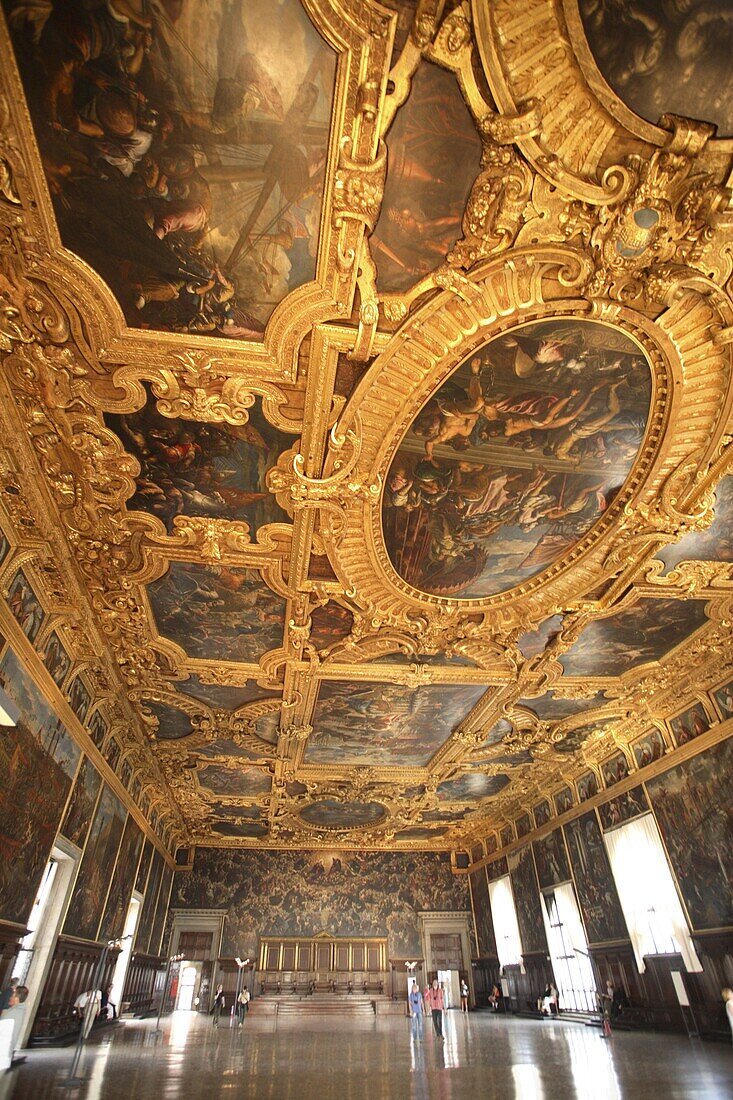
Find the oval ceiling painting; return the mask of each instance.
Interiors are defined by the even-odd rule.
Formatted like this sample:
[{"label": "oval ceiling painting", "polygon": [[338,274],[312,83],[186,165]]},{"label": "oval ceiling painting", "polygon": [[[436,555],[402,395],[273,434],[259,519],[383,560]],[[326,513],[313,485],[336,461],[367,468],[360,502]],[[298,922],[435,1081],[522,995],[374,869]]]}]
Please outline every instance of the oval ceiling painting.
[{"label": "oval ceiling painting", "polygon": [[386,810],[380,803],[374,802],[363,803],[357,802],[342,803],[331,799],[326,799],[314,803],[301,810],[300,817],[304,822],[318,828],[333,829],[353,829],[373,825],[385,818]]},{"label": "oval ceiling painting", "polygon": [[565,554],[595,523],[621,489],[642,443],[650,406],[651,372],[645,356],[627,334],[610,326],[574,319],[540,321],[495,338],[467,358],[422,408],[400,446],[389,470],[383,504],[383,530],[390,559],[399,575],[416,588],[434,595],[465,598],[487,597],[526,581]]}]

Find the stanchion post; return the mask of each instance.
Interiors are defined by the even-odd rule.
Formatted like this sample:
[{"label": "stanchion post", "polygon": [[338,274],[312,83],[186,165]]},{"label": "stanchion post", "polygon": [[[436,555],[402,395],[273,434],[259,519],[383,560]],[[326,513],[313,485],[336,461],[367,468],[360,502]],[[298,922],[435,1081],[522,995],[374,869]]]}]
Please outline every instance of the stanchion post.
[{"label": "stanchion post", "polygon": [[[75,1049],[74,1055],[68,1077],[63,1083],[63,1087],[77,1087],[84,1079],[76,1076],[82,1052],[88,1033],[91,1029],[91,1025],[87,1028],[87,1016],[82,1018],[80,1030]],[[100,988],[101,980],[109,953],[112,948],[121,946],[123,939],[109,940],[101,951],[92,981],[92,1000],[87,1002],[86,1013],[91,1012],[96,1001],[96,991]]]}]

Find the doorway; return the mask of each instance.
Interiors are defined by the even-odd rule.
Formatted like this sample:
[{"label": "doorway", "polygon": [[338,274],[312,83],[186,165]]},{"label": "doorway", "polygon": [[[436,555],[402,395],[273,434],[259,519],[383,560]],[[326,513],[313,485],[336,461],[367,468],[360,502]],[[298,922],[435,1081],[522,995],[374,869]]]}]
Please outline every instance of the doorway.
[{"label": "doorway", "polygon": [[185,1011],[191,1011],[194,1006],[194,998],[199,976],[199,967],[192,963],[183,962],[181,966],[180,978],[177,997],[175,1006],[176,1010]]},{"label": "doorway", "polygon": [[133,893],[125,921],[122,938],[122,946],[115,967],[109,1001],[116,1007],[117,1016],[121,1015],[122,1005],[122,1000],[127,972],[131,956],[135,933],[141,909],[142,899],[141,895]]}]

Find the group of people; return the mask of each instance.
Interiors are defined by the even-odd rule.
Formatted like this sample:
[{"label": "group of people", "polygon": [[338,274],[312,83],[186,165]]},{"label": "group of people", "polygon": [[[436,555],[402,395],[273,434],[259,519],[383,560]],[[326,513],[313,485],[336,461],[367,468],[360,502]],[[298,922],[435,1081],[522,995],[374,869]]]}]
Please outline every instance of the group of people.
[{"label": "group of people", "polygon": [[[443,1014],[445,1007],[445,1001],[443,987],[436,978],[422,993],[416,980],[413,980],[408,996],[408,1006],[412,1029],[412,1036],[415,1041],[423,1041],[423,1015],[431,1015],[434,1032],[437,1038],[443,1041]],[[468,1013],[468,1004],[469,990],[466,981],[461,979],[460,988],[461,1010]]]},{"label": "group of people", "polygon": [[[236,1013],[238,1022],[238,1027],[243,1027],[244,1022],[248,1009],[251,997],[248,989],[245,987],[240,991],[236,997],[235,1002]],[[216,990],[214,1001],[211,1013],[213,1026],[218,1027],[222,1013],[226,1007],[226,1000],[224,992],[223,985],[219,984]]]}]

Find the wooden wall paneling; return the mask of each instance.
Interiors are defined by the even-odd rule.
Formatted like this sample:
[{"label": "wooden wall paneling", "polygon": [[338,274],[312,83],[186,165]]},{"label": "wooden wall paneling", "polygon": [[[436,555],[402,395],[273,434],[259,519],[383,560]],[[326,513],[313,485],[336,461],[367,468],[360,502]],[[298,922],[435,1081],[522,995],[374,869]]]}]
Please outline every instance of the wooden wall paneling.
[{"label": "wooden wall paneling", "polygon": [[122,1004],[118,1006],[118,1011],[128,1011],[137,1015],[143,1015],[152,1009],[154,1001],[153,997],[157,979],[160,973],[164,971],[164,962],[159,956],[152,956],[142,953],[136,953],[132,956],[127,973],[123,993]]},{"label": "wooden wall paneling", "polygon": [[[100,954],[103,948],[102,944],[76,940],[60,935],[55,950],[51,966],[31,1033],[31,1042],[58,1040],[75,1032],[77,1023],[74,1013],[74,1003],[80,994],[91,988]],[[98,988],[103,988],[111,982],[119,951],[110,949]]]}]

